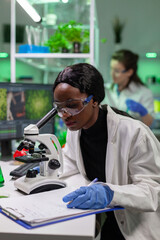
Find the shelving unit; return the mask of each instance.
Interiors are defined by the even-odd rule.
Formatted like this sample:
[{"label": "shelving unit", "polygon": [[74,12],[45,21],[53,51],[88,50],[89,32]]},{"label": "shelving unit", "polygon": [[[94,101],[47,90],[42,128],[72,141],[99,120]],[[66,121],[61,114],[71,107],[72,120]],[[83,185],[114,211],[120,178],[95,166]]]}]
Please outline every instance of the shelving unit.
[{"label": "shelving unit", "polygon": [[[53,58],[58,59],[75,59],[76,62],[76,59],[88,59],[91,64],[95,65],[94,47],[95,41],[94,42],[95,36],[95,4],[94,0],[90,0],[90,20],[89,24],[90,32],[90,52],[88,53],[43,53],[45,54],[39,53],[28,53],[24,54],[20,53],[16,53],[16,45],[15,38],[16,32],[15,34],[16,18],[16,0],[12,0],[11,3],[11,82],[14,83],[16,82],[16,60],[22,60],[23,62],[28,59],[32,59],[32,66],[39,68],[38,67],[35,62],[34,64],[34,59],[49,59]],[[47,76],[49,69],[41,68],[41,70],[46,71],[44,75],[44,83],[47,83]],[[81,4],[81,0],[79,0],[79,4]],[[98,35],[96,31],[96,33],[96,38]]]},{"label": "shelving unit", "polygon": [[16,53],[15,56],[15,58],[90,58],[92,63],[94,63],[94,60],[90,53],[86,54],[82,53],[43,53],[45,54],[41,53],[24,53],[26,54],[20,53]]}]

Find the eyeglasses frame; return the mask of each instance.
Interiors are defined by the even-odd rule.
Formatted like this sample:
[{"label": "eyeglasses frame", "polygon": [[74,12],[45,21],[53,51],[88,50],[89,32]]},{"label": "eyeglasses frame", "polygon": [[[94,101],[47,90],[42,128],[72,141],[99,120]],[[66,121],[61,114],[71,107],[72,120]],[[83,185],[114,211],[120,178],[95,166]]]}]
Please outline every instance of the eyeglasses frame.
[{"label": "eyeglasses frame", "polygon": [[[86,98],[72,99],[70,99],[66,101],[59,103],[61,104],[68,102],[72,102],[73,100],[76,101],[82,101],[83,105],[83,107],[80,111],[75,114],[74,115],[67,111],[68,108],[69,110],[69,107],[65,107],[61,108],[60,112],[58,109],[58,106],[55,105],[58,104],[58,102],[54,101],[56,102],[53,102],[53,103],[55,106],[57,110],[59,116],[62,117],[64,113],[67,113],[71,115],[72,116],[74,116],[78,114],[83,111],[85,107],[86,107],[93,97],[93,95],[91,95]],[[61,115],[62,110],[63,112]]]}]

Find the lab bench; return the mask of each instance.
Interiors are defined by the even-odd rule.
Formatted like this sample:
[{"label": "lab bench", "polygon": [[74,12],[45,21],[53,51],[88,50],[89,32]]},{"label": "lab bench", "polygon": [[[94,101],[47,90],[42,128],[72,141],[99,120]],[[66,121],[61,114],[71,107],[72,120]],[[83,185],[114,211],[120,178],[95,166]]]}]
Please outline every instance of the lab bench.
[{"label": "lab bench", "polygon": [[[59,223],[49,225],[29,230],[26,229],[2,214],[0,214],[0,240],[10,240],[14,239],[19,240],[29,240],[27,239],[34,240],[64,240],[89,240],[94,239],[95,231],[95,215],[92,215],[85,217],[80,218]],[[0,164],[5,182],[3,187],[0,188],[0,192],[3,191],[9,193],[9,197],[23,196],[23,194],[17,190],[14,186],[14,181],[10,175],[9,175],[12,170],[17,167],[14,161],[2,161],[1,159]],[[72,176],[64,180],[70,185],[74,184],[73,185],[77,187],[81,185],[86,184],[85,181],[80,174]]]}]

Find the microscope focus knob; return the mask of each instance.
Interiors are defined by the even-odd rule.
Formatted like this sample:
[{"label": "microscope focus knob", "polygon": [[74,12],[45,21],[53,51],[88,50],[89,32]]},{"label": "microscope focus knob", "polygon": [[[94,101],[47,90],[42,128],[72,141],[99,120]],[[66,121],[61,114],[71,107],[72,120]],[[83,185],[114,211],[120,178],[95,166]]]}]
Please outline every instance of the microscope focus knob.
[{"label": "microscope focus knob", "polygon": [[56,159],[51,159],[48,164],[49,168],[55,170],[59,168],[60,166],[60,164],[58,160]]},{"label": "microscope focus knob", "polygon": [[29,178],[35,178],[38,173],[38,171],[33,169],[29,169],[27,172],[26,177]]}]

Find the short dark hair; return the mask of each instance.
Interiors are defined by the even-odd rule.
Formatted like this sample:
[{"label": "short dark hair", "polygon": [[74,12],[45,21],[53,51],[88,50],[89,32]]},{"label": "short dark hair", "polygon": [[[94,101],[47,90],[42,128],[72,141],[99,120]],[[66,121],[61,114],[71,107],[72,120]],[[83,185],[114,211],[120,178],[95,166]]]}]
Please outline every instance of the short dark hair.
[{"label": "short dark hair", "polygon": [[67,66],[64,70],[59,73],[53,85],[53,92],[58,84],[62,83],[66,83],[74,87],[79,89],[81,93],[86,93],[89,97],[89,95],[93,95],[93,100],[98,102],[99,103],[104,99],[105,95],[104,85],[104,81],[102,76],[100,72],[93,66],[91,64],[85,63],[78,63],[80,64],[76,64],[69,66]]}]

